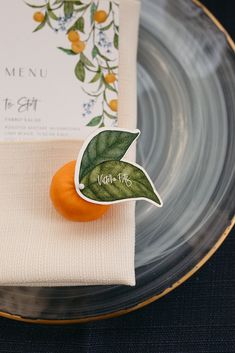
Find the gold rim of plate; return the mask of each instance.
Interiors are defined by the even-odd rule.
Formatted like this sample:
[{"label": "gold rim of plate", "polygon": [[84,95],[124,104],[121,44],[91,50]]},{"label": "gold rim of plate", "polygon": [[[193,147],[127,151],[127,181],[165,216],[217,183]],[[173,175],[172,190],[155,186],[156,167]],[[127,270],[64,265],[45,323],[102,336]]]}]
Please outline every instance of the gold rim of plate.
[{"label": "gold rim of plate", "polygon": [[[84,323],[106,319],[113,318],[127,314],[137,310],[161,298],[169,293],[179,286],[187,280],[194,274],[212,257],[226,239],[235,224],[235,214],[230,224],[225,230],[222,234],[219,239],[216,243],[197,265],[192,268],[189,272],[176,282],[170,287],[166,289],[162,292],[132,307],[125,309],[120,310],[107,314],[100,315],[83,318],[58,320],[54,319],[30,319],[20,316],[0,311],[0,317],[2,317],[18,321],[29,323],[39,324],[60,325],[80,323]],[[223,32],[229,44],[235,53],[235,43],[231,37],[222,25],[212,13],[198,0],[192,0],[193,3],[202,9],[207,16],[212,20],[219,30]]]}]

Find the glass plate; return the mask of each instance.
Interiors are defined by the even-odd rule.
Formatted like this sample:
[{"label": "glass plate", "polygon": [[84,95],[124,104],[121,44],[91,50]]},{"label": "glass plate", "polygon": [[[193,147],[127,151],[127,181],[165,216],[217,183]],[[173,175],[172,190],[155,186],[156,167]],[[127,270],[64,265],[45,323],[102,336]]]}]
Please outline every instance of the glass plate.
[{"label": "glass plate", "polygon": [[162,296],[180,284],[199,268],[215,251],[225,238],[234,223],[235,197],[235,68],[234,44],[219,24],[201,4],[187,0],[146,0],[142,2],[138,62],[138,124],[142,134],[138,144],[138,162],[145,166],[164,201],[164,207],[160,210],[145,202],[138,203],[136,210],[136,266],[137,286],[132,288],[125,286],[101,286],[52,288],[0,287],[0,310],[3,316],[39,322],[66,323],[115,316],[138,308]]}]

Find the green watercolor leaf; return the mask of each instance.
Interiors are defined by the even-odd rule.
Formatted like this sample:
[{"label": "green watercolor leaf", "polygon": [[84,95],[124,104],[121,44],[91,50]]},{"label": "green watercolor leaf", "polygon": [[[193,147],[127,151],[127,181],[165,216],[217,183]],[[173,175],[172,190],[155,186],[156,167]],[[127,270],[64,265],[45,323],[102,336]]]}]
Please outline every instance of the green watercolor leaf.
[{"label": "green watercolor leaf", "polygon": [[85,21],[83,17],[81,17],[74,23],[73,28],[74,29],[75,29],[83,33],[84,33],[84,31]]},{"label": "green watercolor leaf", "polygon": [[78,55],[78,54],[74,52],[70,49],[68,49],[61,47],[57,47],[57,48],[68,55]]},{"label": "green watercolor leaf", "polygon": [[114,45],[114,46],[117,50],[119,47],[119,37],[117,33],[115,33],[113,41]]},{"label": "green watercolor leaf", "polygon": [[82,2],[78,0],[74,0],[73,3],[76,7],[77,6],[83,5],[83,3]]},{"label": "green watercolor leaf", "polygon": [[64,15],[68,18],[69,18],[73,15],[74,7],[73,2],[69,1],[65,1],[64,4]]},{"label": "green watercolor leaf", "polygon": [[48,25],[51,29],[54,29],[50,21],[50,18],[48,14],[47,19],[46,21]]},{"label": "green watercolor leaf", "polygon": [[92,51],[92,55],[93,59],[96,57],[99,52],[98,48],[96,47],[98,46],[94,46],[93,50]]},{"label": "green watercolor leaf", "polygon": [[155,203],[159,206],[161,206],[161,202],[152,185],[146,173],[142,169],[135,165],[123,161],[115,160],[107,161],[100,164],[95,167],[81,179],[81,183],[86,187],[81,191],[83,195],[92,200],[100,202],[111,202],[132,199],[141,199],[143,198],[151,201]]},{"label": "green watercolor leaf", "polygon": [[117,92],[118,91],[109,84],[105,83],[106,88],[113,92]]},{"label": "green watercolor leaf", "polygon": [[49,5],[48,8],[48,14],[51,19],[57,21],[58,19],[58,18],[54,12],[49,8]]},{"label": "green watercolor leaf", "polygon": [[108,25],[101,28],[100,29],[101,31],[105,31],[109,29],[110,29],[113,24],[113,21],[111,21]]},{"label": "green watercolor leaf", "polygon": [[80,58],[84,65],[91,67],[95,67],[93,63],[82,53],[80,54]]},{"label": "green watercolor leaf", "polygon": [[101,120],[102,120],[102,116],[96,116],[98,117],[94,117],[86,126],[88,126],[92,127],[93,126],[98,126],[96,125],[100,124]]},{"label": "green watercolor leaf", "polygon": [[105,130],[97,134],[88,144],[83,154],[80,167],[79,178],[80,180],[86,175],[90,172],[99,164],[106,161],[115,160],[121,160],[135,139],[139,136],[139,132],[132,132],[120,130]]},{"label": "green watercolor leaf", "polygon": [[102,87],[104,84],[104,80],[101,72],[100,81],[97,91],[98,90],[99,91]]},{"label": "green watercolor leaf", "polygon": [[90,21],[92,25],[94,22],[94,15],[97,9],[97,5],[94,3],[93,2],[90,10]]},{"label": "green watercolor leaf", "polygon": [[75,68],[75,74],[78,79],[82,82],[86,81],[85,80],[85,70],[84,65],[81,60],[77,63],[77,64]]},{"label": "green watercolor leaf", "polygon": [[98,81],[101,77],[101,75],[102,75],[100,71],[98,72],[97,72],[90,82],[90,83],[94,83]]}]

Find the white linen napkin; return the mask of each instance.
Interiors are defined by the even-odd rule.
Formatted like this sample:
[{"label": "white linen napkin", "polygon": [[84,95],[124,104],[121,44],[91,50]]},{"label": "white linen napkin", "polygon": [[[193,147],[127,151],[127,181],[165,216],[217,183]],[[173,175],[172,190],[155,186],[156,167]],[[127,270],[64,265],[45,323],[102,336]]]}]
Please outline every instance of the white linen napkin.
[{"label": "white linen napkin", "polygon": [[[77,158],[82,141],[67,140],[53,141],[18,142],[0,142],[0,247],[1,251],[0,262],[0,285],[35,286],[59,286],[116,284],[135,285],[134,258],[135,230],[135,207],[134,202],[130,202],[113,205],[104,217],[96,221],[87,223],[79,223],[67,221],[56,212],[51,203],[49,196],[49,188],[53,174],[66,163]],[[136,57],[139,11],[140,3],[136,0],[120,0],[120,57],[119,80],[119,126],[131,129],[136,128]],[[134,159],[135,152],[133,148],[128,157]]]}]

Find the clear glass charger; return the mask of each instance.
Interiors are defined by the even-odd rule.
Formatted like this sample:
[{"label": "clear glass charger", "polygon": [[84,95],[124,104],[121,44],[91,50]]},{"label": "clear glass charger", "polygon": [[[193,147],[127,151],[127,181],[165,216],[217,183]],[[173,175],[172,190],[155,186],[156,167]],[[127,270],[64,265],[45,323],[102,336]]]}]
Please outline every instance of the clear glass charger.
[{"label": "clear glass charger", "polygon": [[136,287],[118,286],[61,287],[60,288],[0,287],[0,315],[22,320],[50,323],[65,323],[80,322],[110,317],[129,312],[157,299],[173,289],[193,274],[217,249],[228,234],[235,222],[235,65],[234,44],[219,24],[199,2],[186,0],[143,0],[142,4],[138,59],[138,126],[142,132],[138,144],[137,161],[144,166],[154,181],[165,205],[160,211],[147,202],[137,202],[136,213],[136,273],[137,283]]}]

